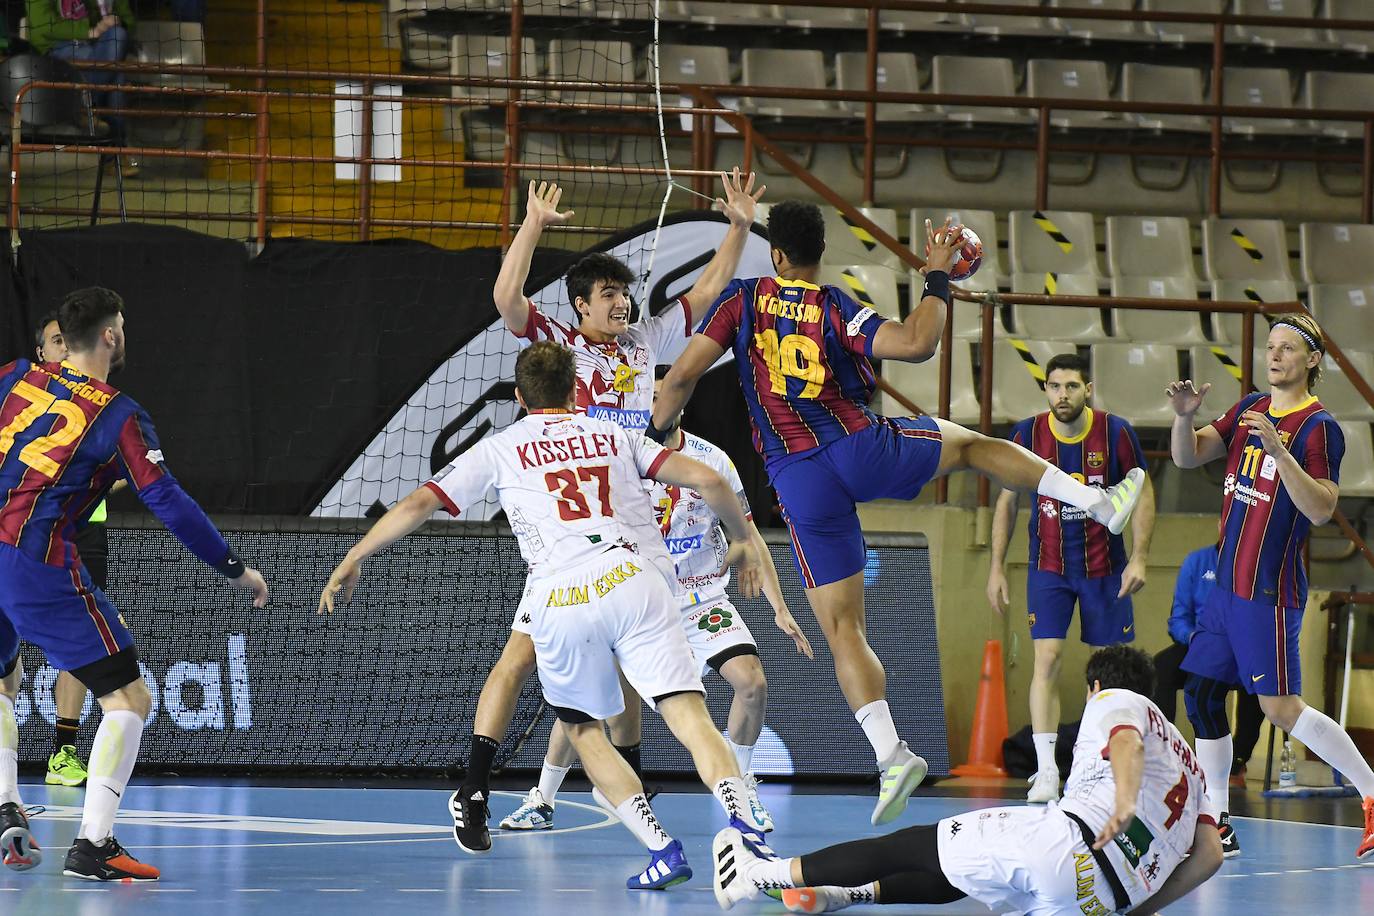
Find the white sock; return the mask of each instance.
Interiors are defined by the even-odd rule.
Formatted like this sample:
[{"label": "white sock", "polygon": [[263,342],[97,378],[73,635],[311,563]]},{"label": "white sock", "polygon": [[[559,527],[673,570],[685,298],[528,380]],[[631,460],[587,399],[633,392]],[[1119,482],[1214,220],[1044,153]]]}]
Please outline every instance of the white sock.
[{"label": "white sock", "polygon": [[752,759],[756,745],[740,745],[735,743],[731,740],[727,739],[727,744],[734,755],[737,761],[741,774],[747,774],[751,771]]},{"label": "white sock", "polygon": [[571,767],[559,767],[549,763],[547,758],[543,764],[538,785],[539,792],[548,804],[553,804],[558,793]]},{"label": "white sock", "polygon": [[98,845],[103,844],[111,835],[116,814],[130,778],[141,742],[143,719],[131,710],[116,710],[104,713],[92,747],[83,814],[78,836]]},{"label": "white sock", "polygon": [[1055,466],[1048,466],[1037,487],[1037,492],[1089,512],[1098,522],[1105,522],[1113,512],[1110,501],[1104,490],[1093,488],[1077,481]]},{"label": "white sock", "polygon": [[769,888],[790,888],[796,886],[791,877],[792,858],[767,860],[758,859],[749,865],[748,876],[757,887],[765,886]]},{"label": "white sock", "polygon": [[1055,733],[1033,733],[1032,737],[1037,759],[1037,773],[1050,772],[1058,773],[1058,768],[1055,756],[1055,748],[1057,741],[1057,732]]},{"label": "white sock", "polygon": [[887,700],[877,700],[865,705],[855,712],[855,717],[864,731],[874,751],[877,761],[881,765],[895,754],[901,745]]},{"label": "white sock", "polygon": [[1229,813],[1229,778],[1233,755],[1233,740],[1230,734],[1220,739],[1196,739],[1197,758],[1205,777],[1208,797],[1222,814]]},{"label": "white sock", "polygon": [[1355,786],[1361,797],[1374,796],[1374,773],[1350,737],[1337,722],[1309,705],[1300,715],[1291,730],[1291,736],[1314,751],[1322,760],[1336,769]]},{"label": "white sock", "polygon": [[749,808],[747,792],[742,777],[735,776],[720,780],[712,789],[714,795],[724,810],[728,818],[737,818],[747,824],[752,823]]},{"label": "white sock", "polygon": [[656,851],[662,849],[673,842],[673,838],[664,831],[653,812],[644,792],[630,797],[615,808],[622,822],[649,851]]},{"label": "white sock", "polygon": [[17,764],[18,728],[13,703],[7,696],[0,695],[0,804],[11,803],[22,805],[17,782]]}]

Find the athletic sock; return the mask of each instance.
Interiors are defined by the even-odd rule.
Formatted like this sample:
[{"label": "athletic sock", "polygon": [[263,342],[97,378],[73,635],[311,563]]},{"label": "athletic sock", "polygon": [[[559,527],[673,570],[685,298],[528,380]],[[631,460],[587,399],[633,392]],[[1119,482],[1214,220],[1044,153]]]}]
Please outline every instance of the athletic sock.
[{"label": "athletic sock", "polygon": [[1219,739],[1196,739],[1196,756],[1204,774],[1208,797],[1219,812],[1224,814],[1229,812],[1229,779],[1233,750],[1233,738],[1229,734]]},{"label": "athletic sock", "polygon": [[462,787],[463,795],[469,797],[477,792],[490,793],[490,775],[499,746],[499,742],[486,736],[473,734],[466,774]]},{"label": "athletic sock", "polygon": [[727,777],[716,783],[712,790],[714,795],[724,810],[728,818],[736,818],[747,824],[752,822],[750,814],[747,792],[742,777]]},{"label": "athletic sock", "polygon": [[1097,520],[1104,523],[1114,512],[1105,490],[1093,488],[1077,481],[1055,466],[1048,466],[1037,487],[1037,492],[1089,512]]},{"label": "athletic sock", "polygon": [[899,747],[900,743],[888,704],[886,700],[877,700],[865,705],[855,712],[855,717],[864,731],[873,749],[876,759],[880,765],[894,754]]},{"label": "athletic sock", "polygon": [[1057,741],[1057,733],[1034,733],[1032,737],[1037,759],[1037,773],[1050,772],[1058,773],[1058,767],[1055,757],[1055,748]]},{"label": "athletic sock", "polygon": [[1351,738],[1337,722],[1309,705],[1301,713],[1290,732],[1291,736],[1310,748],[1324,761],[1350,780],[1362,797],[1374,796],[1374,772],[1365,760]]},{"label": "athletic sock", "polygon": [[53,754],[59,753],[65,746],[75,746],[79,729],[79,719],[73,719],[58,717],[54,728],[53,745]]},{"label": "athletic sock", "polygon": [[727,738],[727,744],[734,755],[742,775],[751,772],[752,760],[756,745],[740,745]]},{"label": "athletic sock", "polygon": [[750,865],[748,876],[754,882],[756,887],[765,886],[772,888],[789,888],[797,886],[791,878],[793,858],[783,858],[770,860],[758,859]]},{"label": "athletic sock", "polygon": [[78,836],[98,845],[102,844],[111,836],[114,820],[130,778],[141,742],[143,718],[130,710],[115,710],[104,713],[93,743],[82,819]]},{"label": "athletic sock", "polygon": [[11,803],[22,805],[18,787],[17,767],[18,727],[13,704],[9,697],[0,694],[0,804]]},{"label": "athletic sock", "polygon": [[622,823],[652,852],[662,849],[673,842],[673,838],[665,832],[653,812],[646,795],[642,792],[627,799],[615,807]]},{"label": "athletic sock", "polygon": [[539,792],[547,803],[552,804],[566,777],[572,767],[559,767],[549,763],[546,758],[542,766],[538,787]]},{"label": "athletic sock", "polygon": [[624,746],[614,745],[616,750],[626,761],[630,765],[636,776],[640,781],[642,785],[644,781],[642,769],[641,754],[641,744],[638,742],[632,745]]}]

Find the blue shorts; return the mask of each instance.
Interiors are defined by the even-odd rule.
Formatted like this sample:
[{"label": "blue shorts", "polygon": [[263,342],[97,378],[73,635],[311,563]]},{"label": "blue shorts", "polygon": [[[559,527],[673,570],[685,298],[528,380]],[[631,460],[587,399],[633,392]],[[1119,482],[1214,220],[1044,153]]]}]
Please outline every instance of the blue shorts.
[{"label": "blue shorts", "polygon": [[100,589],[94,586],[83,566],[72,569],[48,565],[29,558],[10,545],[0,543],[0,672],[10,669],[18,653],[20,639],[40,647],[52,666],[62,671],[73,671],[132,647],[133,639],[118,612]]},{"label": "blue shorts", "polygon": [[1301,670],[1299,640],[1304,610],[1244,599],[1223,588],[1213,588],[1199,614],[1197,629],[1181,667],[1185,671],[1228,684],[1238,684],[1251,694],[1274,696],[1299,695],[1301,691]]},{"label": "blue shorts", "polygon": [[1133,605],[1130,596],[1117,598],[1121,585],[1121,575],[1092,578],[1071,578],[1033,568],[1028,572],[1027,605],[1032,639],[1066,639],[1076,601],[1080,610],[1080,630],[1082,643],[1100,647],[1132,642],[1134,638]]},{"label": "blue shorts", "polygon": [[790,460],[770,465],[770,476],[791,534],[797,568],[807,588],[814,588],[850,577],[864,568],[867,553],[855,504],[882,498],[912,500],[937,472],[942,445],[938,424],[932,417],[880,418],[879,423]]}]

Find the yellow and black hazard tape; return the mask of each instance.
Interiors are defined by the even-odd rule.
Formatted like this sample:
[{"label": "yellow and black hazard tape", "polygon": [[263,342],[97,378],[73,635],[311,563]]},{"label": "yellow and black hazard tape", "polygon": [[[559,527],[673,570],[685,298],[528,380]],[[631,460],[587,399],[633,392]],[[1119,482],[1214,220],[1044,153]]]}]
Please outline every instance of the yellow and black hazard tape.
[{"label": "yellow and black hazard tape", "polygon": [[1057,273],[1051,272],[1046,272],[1044,276],[1044,281],[1043,292],[1047,295],[1055,295],[1057,292]]},{"label": "yellow and black hazard tape", "polygon": [[865,228],[850,220],[850,218],[844,214],[840,213],[841,218],[855,236],[865,248],[867,251],[872,252],[878,245],[877,239]]},{"label": "yellow and black hazard tape", "polygon": [[842,271],[842,277],[853,293],[856,300],[865,307],[876,309],[876,304],[859,278],[848,269]]},{"label": "yellow and black hazard tape", "polygon": [[1241,379],[1241,367],[1226,352],[1222,347],[1212,346],[1210,350],[1219,362],[1224,366],[1226,370],[1232,377],[1238,381]]},{"label": "yellow and black hazard tape", "polygon": [[1024,340],[1013,338],[1008,338],[1009,342],[1015,348],[1022,360],[1024,368],[1037,383],[1043,391],[1046,381],[1045,372]]},{"label": "yellow and black hazard tape", "polygon": [[1263,260],[1263,254],[1253,242],[1238,228],[1233,228],[1229,234],[1232,239],[1252,260],[1257,261]]},{"label": "yellow and black hazard tape", "polygon": [[1036,224],[1057,243],[1066,254],[1073,251],[1073,242],[1043,213],[1037,210],[1033,212],[1032,217]]}]

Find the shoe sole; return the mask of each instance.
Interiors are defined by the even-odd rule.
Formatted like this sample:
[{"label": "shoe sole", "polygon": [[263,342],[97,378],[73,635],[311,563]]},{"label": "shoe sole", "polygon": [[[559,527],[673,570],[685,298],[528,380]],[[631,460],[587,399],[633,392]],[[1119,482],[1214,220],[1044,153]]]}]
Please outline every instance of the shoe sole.
[{"label": "shoe sole", "polygon": [[690,867],[685,867],[684,870],[662,884],[645,885],[631,884],[627,883],[627,890],[661,891],[687,882],[693,877],[693,873]]},{"label": "shoe sole", "polygon": [[70,779],[48,771],[45,777],[45,783],[48,785],[60,786],[74,788],[84,786],[88,777],[83,777],[77,780]]},{"label": "shoe sole", "polygon": [[871,825],[880,826],[888,823],[899,817],[905,810],[909,796],[917,788],[928,772],[928,764],[922,757],[917,756],[906,765],[891,793],[885,800],[881,795],[871,817]]},{"label": "shoe sole", "polygon": [[5,830],[0,836],[0,856],[8,868],[15,871],[24,871],[34,868],[42,862],[42,851],[32,840],[31,832],[27,827],[14,826]]},{"label": "shoe sole", "polygon": [[1231,850],[1223,850],[1223,859],[1233,859],[1238,857],[1242,854],[1240,849],[1235,849]]},{"label": "shoe sole", "polygon": [[502,830],[521,831],[534,831],[551,829],[553,825],[552,821],[547,821],[541,824],[532,825],[516,824],[507,819],[502,821],[499,825]]},{"label": "shoe sole", "polygon": [[717,904],[724,910],[729,910],[738,902],[731,897],[725,886],[727,882],[735,879],[738,875],[739,858],[740,852],[738,847],[743,847],[743,839],[741,834],[732,828],[728,828],[717,833],[712,843],[713,888]]},{"label": "shoe sole", "polygon": [[143,878],[131,876],[104,878],[94,875],[90,875],[63,868],[63,876],[72,877],[95,882],[106,883],[156,883],[161,878]]}]

